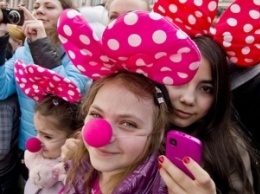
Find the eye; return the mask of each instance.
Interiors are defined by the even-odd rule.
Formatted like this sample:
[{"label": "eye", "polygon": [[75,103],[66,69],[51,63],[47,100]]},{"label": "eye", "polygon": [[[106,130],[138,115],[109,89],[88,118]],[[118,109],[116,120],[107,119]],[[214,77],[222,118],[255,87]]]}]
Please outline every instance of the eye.
[{"label": "eye", "polygon": [[128,128],[137,128],[137,126],[134,122],[128,121],[123,121],[122,120],[121,125]]},{"label": "eye", "polygon": [[109,18],[110,22],[118,18],[118,15],[111,15]]},{"label": "eye", "polygon": [[44,138],[50,140],[52,139],[52,137],[47,135],[45,135]]},{"label": "eye", "polygon": [[211,94],[213,93],[213,87],[212,86],[208,86],[204,85],[205,86],[201,86],[200,90],[203,92]]},{"label": "eye", "polygon": [[94,118],[101,118],[103,117],[99,114],[95,112],[90,112],[89,115]]}]

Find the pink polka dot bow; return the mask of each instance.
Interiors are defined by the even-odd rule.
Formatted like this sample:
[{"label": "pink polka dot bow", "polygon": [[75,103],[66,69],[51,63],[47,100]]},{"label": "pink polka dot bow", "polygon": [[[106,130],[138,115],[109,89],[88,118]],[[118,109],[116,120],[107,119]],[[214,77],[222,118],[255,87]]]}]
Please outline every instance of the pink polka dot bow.
[{"label": "pink polka dot bow", "polygon": [[124,70],[136,73],[140,73],[157,82],[169,85],[178,85],[187,83],[193,78],[199,66],[201,59],[200,53],[194,42],[182,31],[179,28],[157,13],[140,11],[130,12],[121,16],[109,25],[108,25],[103,34],[102,40],[98,40],[91,28],[82,16],[75,10],[69,9],[62,12],[58,24],[58,31],[59,37],[65,49],[75,66],[85,75],[94,79]]},{"label": "pink polka dot bow", "polygon": [[158,13],[159,13],[177,24],[181,29],[191,36],[208,35],[212,36],[214,40],[225,50],[228,57],[234,63],[241,66],[250,66],[255,65],[260,62],[260,0],[235,0],[223,13],[213,28],[212,24],[217,12],[218,4],[218,0],[157,0],[154,5],[153,10]]},{"label": "pink polka dot bow", "polygon": [[42,100],[46,95],[51,94],[59,97],[69,102],[78,102],[81,98],[81,94],[79,88],[69,79],[65,78],[53,71],[39,66],[34,64],[27,65],[23,64],[21,60],[17,60],[14,67],[15,71],[15,77],[18,84],[21,90],[29,97],[33,99],[38,102]]}]

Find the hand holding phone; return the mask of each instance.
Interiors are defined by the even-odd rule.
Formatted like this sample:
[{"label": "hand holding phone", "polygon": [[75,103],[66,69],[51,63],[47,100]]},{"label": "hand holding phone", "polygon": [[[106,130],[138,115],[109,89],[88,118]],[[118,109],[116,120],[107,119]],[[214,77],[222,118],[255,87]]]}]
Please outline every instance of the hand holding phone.
[{"label": "hand holding phone", "polygon": [[168,132],[166,140],[166,157],[174,164],[185,173],[193,179],[195,178],[193,176],[183,163],[182,160],[185,157],[190,157],[194,160],[199,164],[201,164],[202,156],[202,144],[199,139],[196,138],[185,133],[176,130],[172,130]]}]

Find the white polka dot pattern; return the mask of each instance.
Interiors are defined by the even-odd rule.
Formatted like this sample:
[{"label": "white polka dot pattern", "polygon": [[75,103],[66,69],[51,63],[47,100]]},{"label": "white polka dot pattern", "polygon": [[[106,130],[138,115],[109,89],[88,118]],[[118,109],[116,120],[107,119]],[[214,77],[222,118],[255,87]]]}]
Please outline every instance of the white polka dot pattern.
[{"label": "white polka dot pattern", "polygon": [[[188,0],[184,2],[181,0],[157,0],[153,7],[153,11],[159,13],[167,18],[172,22],[174,22],[184,31],[191,36],[210,35],[226,52],[230,60],[240,66],[250,66],[258,64],[260,61],[260,50],[259,46],[260,42],[260,0],[235,0],[224,12],[217,23],[215,24],[215,28],[211,28],[212,22],[216,15],[218,0]],[[198,14],[199,12],[203,14]]]},{"label": "white polka dot pattern", "polygon": [[152,12],[137,11],[128,13],[119,17],[106,28],[103,34],[102,40],[97,40],[94,36],[93,31],[83,17],[79,14],[73,14],[74,10],[69,9],[63,11],[59,19],[58,32],[60,38],[65,49],[73,63],[83,74],[93,79],[97,79],[104,76],[120,71],[125,70],[136,73],[140,73],[157,82],[169,85],[178,85],[187,83],[193,78],[199,66],[201,59],[200,53],[197,47],[189,37],[175,25],[156,13]]},{"label": "white polka dot pattern", "polygon": [[15,78],[17,83],[22,91],[29,97],[39,102],[48,94],[52,94],[59,97],[64,99],[65,101],[74,102],[78,102],[81,98],[81,94],[79,88],[69,79],[65,78],[53,71],[39,66],[34,64],[26,65],[20,60],[16,60],[14,68],[15,72]]}]

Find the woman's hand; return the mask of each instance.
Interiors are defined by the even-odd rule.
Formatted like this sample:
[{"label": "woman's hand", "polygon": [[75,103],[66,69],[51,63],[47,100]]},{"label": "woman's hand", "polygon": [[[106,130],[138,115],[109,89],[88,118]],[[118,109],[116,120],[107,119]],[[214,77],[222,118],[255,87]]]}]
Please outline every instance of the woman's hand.
[{"label": "woman's hand", "polygon": [[197,163],[189,157],[185,157],[183,160],[184,165],[185,165],[194,177],[195,178],[194,180],[188,176],[172,163],[169,159],[164,156],[159,156],[158,161],[159,161],[159,165],[158,167],[162,178],[166,184],[168,188],[168,193],[171,194],[216,194],[216,189],[214,181],[210,178],[209,174]]},{"label": "woman's hand", "polygon": [[27,38],[31,40],[31,41],[35,41],[35,40],[47,37],[46,31],[45,30],[44,25],[42,21],[37,19],[33,16],[29,10],[22,6],[18,6],[20,10],[22,10],[24,13],[25,21],[23,25],[22,29]]}]

